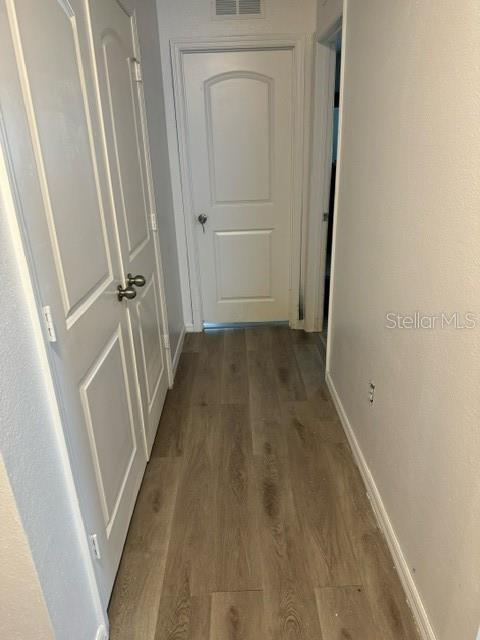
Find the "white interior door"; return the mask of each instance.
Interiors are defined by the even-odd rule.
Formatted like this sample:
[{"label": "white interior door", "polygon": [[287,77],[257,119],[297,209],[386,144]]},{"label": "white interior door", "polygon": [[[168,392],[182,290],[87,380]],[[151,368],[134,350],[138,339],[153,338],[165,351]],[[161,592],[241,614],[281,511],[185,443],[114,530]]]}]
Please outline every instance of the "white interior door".
[{"label": "white interior door", "polygon": [[151,230],[152,214],[155,219],[153,196],[151,188],[147,133],[144,119],[141,71],[136,55],[134,23],[131,18],[115,0],[91,0],[90,15],[106,141],[112,197],[116,214],[119,237],[125,273],[142,276],[146,282],[143,287],[137,287],[137,297],[126,305],[131,319],[142,402],[148,453],[152,447],[168,386],[167,362],[163,339],[164,315],[162,302],[163,284],[159,280],[156,263],[154,235]]},{"label": "white interior door", "polygon": [[[115,69],[111,82],[112,112],[105,111],[107,126],[114,110],[126,131],[113,131],[117,139],[107,138],[107,146],[118,154],[118,166],[111,162],[111,173],[122,171],[122,178],[109,178],[104,152],[105,142],[99,116],[85,6],[82,0],[6,0],[10,42],[0,45],[15,53],[18,78],[5,69],[0,73],[5,81],[0,90],[7,142],[22,204],[43,302],[50,306],[57,339],[51,346],[65,420],[66,437],[85,524],[98,555],[94,564],[104,605],[108,602],[146,462],[143,402],[147,398],[148,417],[159,416],[163,393],[165,361],[160,342],[159,292],[151,234],[147,225],[143,177],[146,159],[141,140],[132,142],[125,105],[116,103],[127,99],[118,86],[122,84],[114,52],[106,51],[106,59]],[[117,286],[124,283],[127,271],[145,274],[146,282],[134,300],[118,301]],[[129,83],[128,98],[135,111],[135,136],[144,135],[138,124],[138,99]],[[130,84],[130,53],[123,55],[124,74]],[[152,425],[147,426],[148,439],[152,438]],[[118,27],[112,20],[112,34]]]},{"label": "white interior door", "polygon": [[[70,458],[87,532],[91,537],[95,568],[104,605],[108,602],[149,450],[152,444],[168,384],[165,351],[163,345],[164,307],[161,270],[157,266],[154,236],[149,226],[153,203],[149,183],[149,158],[141,88],[135,77],[132,22],[113,0],[92,3],[91,21],[83,0],[5,0],[8,25],[2,20],[5,52],[15,58],[1,67],[0,95],[7,150],[17,182],[43,303],[50,307],[56,339],[51,346],[64,417]],[[138,281],[133,286],[137,297],[119,302],[117,286],[126,286],[128,273],[145,276],[145,285]],[[95,52],[90,47],[92,32]]]},{"label": "white interior door", "polygon": [[[291,50],[184,52],[183,63],[188,148],[192,188],[204,322],[216,323],[276,321],[289,319],[289,306],[293,193],[292,177],[293,117],[293,54]],[[206,216],[205,224],[198,223],[198,215]]]}]

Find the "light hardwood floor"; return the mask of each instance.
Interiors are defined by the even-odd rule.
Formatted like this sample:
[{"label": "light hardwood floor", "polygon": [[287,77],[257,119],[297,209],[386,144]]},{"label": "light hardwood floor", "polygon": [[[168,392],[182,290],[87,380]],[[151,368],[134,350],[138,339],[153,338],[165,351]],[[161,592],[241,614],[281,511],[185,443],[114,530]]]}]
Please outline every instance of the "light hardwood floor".
[{"label": "light hardwood floor", "polygon": [[417,640],[418,635],[387,546],[378,529],[366,493],[324,382],[322,345],[318,337],[278,326],[187,335],[174,389],[169,392],[151,458],[137,502],[110,606],[111,640]]}]

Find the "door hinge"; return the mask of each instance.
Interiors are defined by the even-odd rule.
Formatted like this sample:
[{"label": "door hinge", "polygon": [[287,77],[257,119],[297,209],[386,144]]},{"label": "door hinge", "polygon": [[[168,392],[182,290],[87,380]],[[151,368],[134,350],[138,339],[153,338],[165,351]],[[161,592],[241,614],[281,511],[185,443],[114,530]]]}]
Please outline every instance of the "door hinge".
[{"label": "door hinge", "polygon": [[135,81],[138,82],[142,82],[142,72],[141,65],[140,61],[136,58],[131,58],[132,63],[134,68],[134,73]]},{"label": "door hinge", "polygon": [[150,222],[151,230],[153,231],[157,231],[158,227],[157,221],[157,217],[155,213],[152,213],[150,216]]},{"label": "door hinge", "polygon": [[329,217],[329,212],[324,212],[323,215],[323,221],[326,222],[328,221]]},{"label": "door hinge", "polygon": [[95,558],[99,560],[101,559],[101,555],[99,543],[97,534],[93,534],[89,536],[90,544]]},{"label": "door hinge", "polygon": [[47,333],[48,341],[54,343],[57,341],[56,334],[54,326],[53,318],[50,306],[47,305],[42,308],[44,322]]},{"label": "door hinge", "polygon": [[170,343],[169,336],[168,334],[164,334],[163,337],[164,346],[165,350],[170,350]]}]

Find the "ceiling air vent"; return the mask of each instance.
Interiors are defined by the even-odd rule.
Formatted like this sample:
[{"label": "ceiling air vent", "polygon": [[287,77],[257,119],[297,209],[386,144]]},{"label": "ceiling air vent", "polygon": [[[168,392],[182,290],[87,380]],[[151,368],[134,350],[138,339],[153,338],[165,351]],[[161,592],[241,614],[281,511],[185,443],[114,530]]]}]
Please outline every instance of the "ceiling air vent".
[{"label": "ceiling air vent", "polygon": [[233,16],[237,15],[237,0],[216,0],[216,16],[218,17],[229,16]]},{"label": "ceiling air vent", "polygon": [[256,18],[264,16],[264,0],[213,0],[214,12],[214,19]]}]

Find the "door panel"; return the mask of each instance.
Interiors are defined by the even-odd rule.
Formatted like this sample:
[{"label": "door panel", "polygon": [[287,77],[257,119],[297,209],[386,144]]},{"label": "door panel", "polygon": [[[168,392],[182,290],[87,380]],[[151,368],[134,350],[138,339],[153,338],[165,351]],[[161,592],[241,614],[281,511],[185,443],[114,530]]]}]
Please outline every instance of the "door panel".
[{"label": "door panel", "polygon": [[[31,120],[40,172],[53,252],[67,321],[73,322],[80,312],[88,310],[90,305],[113,281],[109,246],[106,231],[104,210],[99,187],[95,153],[92,147],[92,134],[89,109],[83,86],[84,80],[83,64],[79,58],[77,22],[70,8],[51,0],[46,4],[51,23],[49,27],[57,40],[49,46],[39,46],[40,33],[36,38],[22,37],[23,52],[28,66],[28,77],[23,78],[28,85],[32,103]],[[16,2],[21,36],[29,19],[33,20],[29,3]],[[87,244],[89,248],[89,261],[83,260]],[[59,83],[59,78],[69,78],[68,84]]]},{"label": "door panel", "polygon": [[[126,304],[118,302],[116,286],[124,280],[123,262],[116,227],[125,226],[121,221],[116,225],[108,196],[109,187],[102,147],[102,138],[91,64],[87,25],[82,0],[47,0],[41,3],[28,0],[8,0],[7,9],[28,128],[26,132],[11,125],[16,116],[10,113],[5,117],[7,133],[13,141],[29,135],[31,147],[24,143],[13,169],[21,175],[37,173],[41,197],[36,207],[25,211],[43,298],[51,307],[57,338],[51,349],[61,399],[71,461],[87,533],[96,535],[100,557],[93,562],[105,606],[108,601],[146,462],[141,409],[137,395],[136,367]],[[19,193],[23,200],[31,194]]]},{"label": "door panel", "polygon": [[[215,239],[216,266],[219,289],[216,294],[219,301],[246,299],[244,300],[272,300],[271,246],[272,230],[257,230],[259,231],[225,232],[216,232]],[[248,254],[248,262],[244,259]]]},{"label": "door panel", "polygon": [[[130,399],[132,395],[129,388],[124,340],[119,326],[80,386],[80,390],[95,468],[97,482],[108,537],[115,523],[115,516],[121,503],[126,482],[138,447],[134,419],[134,413]],[[115,402],[105,402],[106,398],[115,398]]]},{"label": "door panel", "polygon": [[145,191],[143,182],[142,167],[143,162],[140,151],[137,123],[135,117],[135,99],[136,87],[133,86],[134,81],[132,77],[133,67],[132,61],[133,53],[125,49],[119,36],[115,32],[107,31],[102,37],[101,43],[102,47],[105,73],[105,91],[108,101],[108,114],[107,121],[113,125],[111,129],[111,148],[115,155],[114,166],[117,173],[117,181],[120,188],[119,200],[126,227],[127,244],[130,258],[150,239],[147,215],[148,204],[145,200]]},{"label": "door panel", "polygon": [[209,153],[209,170],[211,178],[212,201],[216,204],[225,203],[269,201],[271,196],[271,165],[274,154],[271,126],[273,121],[272,106],[272,80],[261,76],[230,73],[206,83],[206,110]]},{"label": "door panel", "polygon": [[160,306],[157,297],[157,287],[155,283],[155,274],[152,272],[144,289],[140,294],[136,307],[140,341],[141,347],[141,356],[146,385],[147,402],[150,409],[154,401],[158,391],[158,387],[162,380],[162,376],[164,373],[164,366],[161,349],[159,348],[162,342],[162,337],[160,331],[161,323],[159,315],[159,310]]},{"label": "door panel", "polygon": [[128,306],[136,357],[136,367],[140,383],[142,410],[147,452],[151,451],[168,385],[167,360],[162,338],[163,328],[167,325],[162,311],[160,285],[157,275],[154,238],[149,226],[150,215],[154,210],[153,196],[149,187],[150,173],[146,128],[143,109],[143,86],[136,74],[137,57],[132,20],[115,0],[92,1],[90,3],[91,26],[98,76],[98,83],[107,144],[106,153],[110,170],[110,188],[117,218],[125,221],[124,225],[118,225],[124,273],[141,274],[146,278],[145,289],[138,289],[136,300],[129,302]]},{"label": "door panel", "polygon": [[194,216],[205,213],[208,219],[204,227],[197,225],[197,241],[204,322],[231,322],[289,320],[290,264],[292,213],[293,60],[291,50],[229,51],[184,53],[183,61],[188,148],[191,169]]}]

